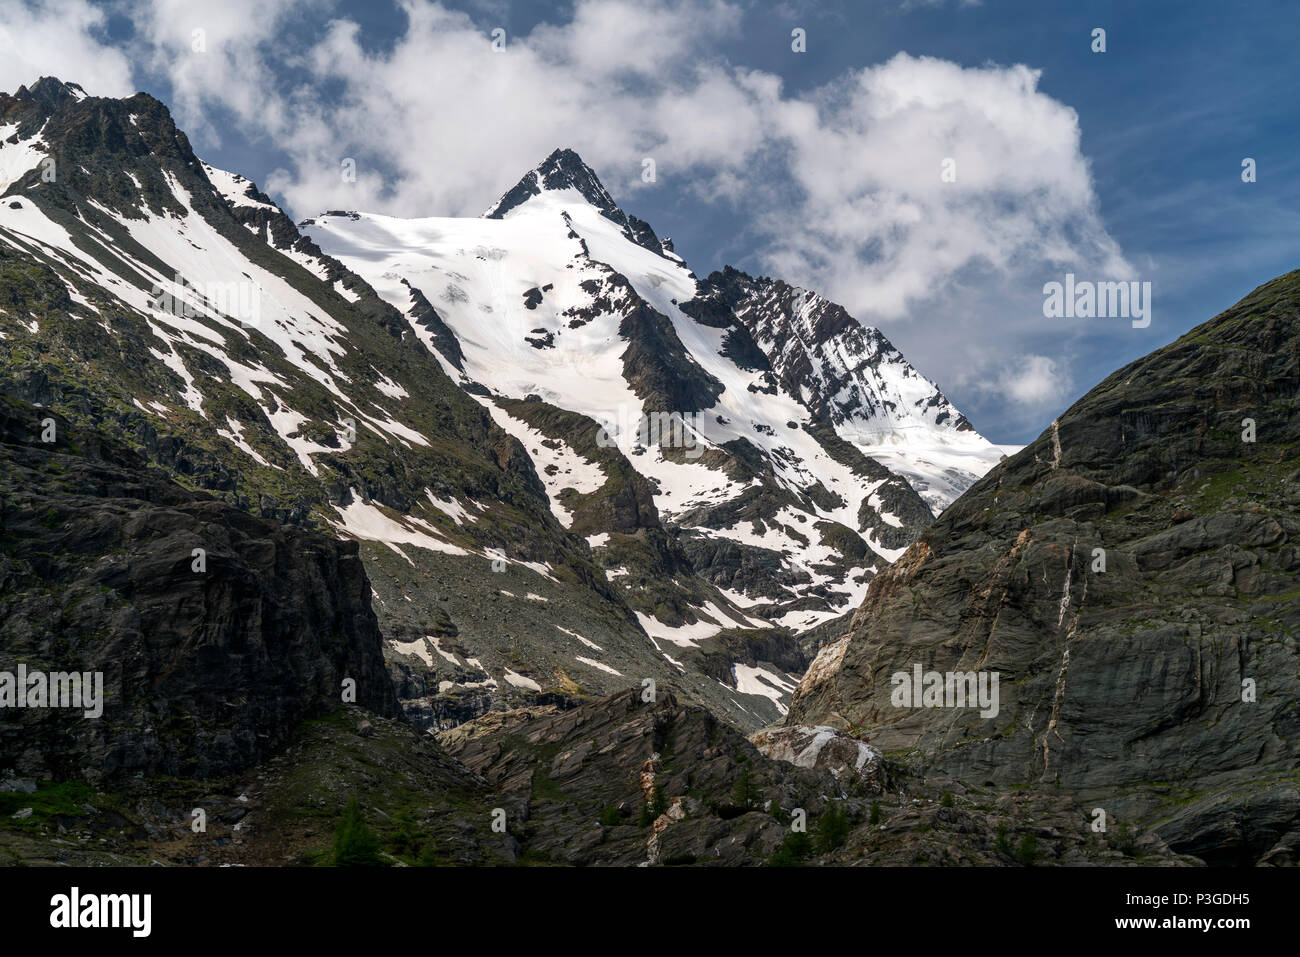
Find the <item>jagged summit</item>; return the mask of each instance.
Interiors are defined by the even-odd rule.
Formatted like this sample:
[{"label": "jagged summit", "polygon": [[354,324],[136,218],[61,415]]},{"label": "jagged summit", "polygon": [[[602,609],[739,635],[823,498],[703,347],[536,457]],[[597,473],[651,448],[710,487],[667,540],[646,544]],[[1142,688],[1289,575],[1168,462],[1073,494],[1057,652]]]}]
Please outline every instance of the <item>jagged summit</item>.
[{"label": "jagged summit", "polygon": [[[0,94],[0,195],[20,194],[76,217],[97,220],[99,206],[137,220],[148,211],[180,213],[182,202],[173,191],[173,183],[182,186],[200,206],[219,201],[202,175],[201,164],[183,131],[178,129],[167,105],[143,91],[126,98],[88,96],[79,85],[44,76],[30,87],[20,86],[14,95]],[[96,228],[108,228],[96,220]]]},{"label": "jagged summit", "polygon": [[491,207],[482,216],[489,219],[502,219],[534,198],[543,194],[574,190],[588,203],[622,228],[625,235],[632,241],[657,253],[671,252],[671,248],[660,241],[648,223],[626,213],[618,206],[593,169],[584,162],[577,152],[568,148],[557,148],[536,167],[525,175]]},{"label": "jagged summit", "polygon": [[[413,275],[385,302],[367,280],[327,254],[245,178],[201,162],[163,104],[146,94],[78,99],[53,80],[0,99],[0,392],[126,438],[154,466],[253,514],[352,539],[363,559],[399,692],[425,727],[464,721],[502,704],[617,690],[642,674],[681,690],[744,728],[779,718],[777,699],[802,670],[803,654],[786,634],[755,653],[655,645],[636,616],[657,611],[656,634],[685,627],[693,645],[729,626],[769,635],[765,619],[747,617],[693,568],[655,513],[650,483],[616,450],[599,446],[595,423],[561,407],[522,401],[506,409],[462,379],[457,363],[479,375],[485,360],[507,369],[543,352],[548,332],[606,347],[593,376],[561,363],[548,394],[614,378],[613,402],[637,402],[623,375],[625,351],[645,394],[696,393],[698,378],[665,317],[608,265],[579,261],[575,227],[605,251],[669,263],[626,239],[627,220],[569,188],[506,220],[460,219],[456,250],[478,229],[468,258],[439,286]],[[465,305],[520,334],[485,344],[464,333]],[[685,471],[708,491],[741,486],[717,470],[677,468],[668,462],[665,481]],[[771,684],[721,683],[733,658],[771,675]],[[478,265],[499,270],[504,299],[490,302],[473,279]],[[326,214],[329,226],[375,230],[385,217]],[[659,586],[654,600],[631,606],[643,579]],[[689,276],[674,268],[673,297],[690,297]],[[591,550],[605,535],[613,542],[607,566]],[[537,236],[526,257],[507,254]],[[530,427],[526,415],[555,416]],[[669,482],[679,502],[689,489]]]},{"label": "jagged summit", "polygon": [[43,76],[29,88],[24,85],[20,86],[13,96],[17,100],[34,100],[52,106],[62,100],[70,98],[78,101],[87,97],[87,93],[79,84],[63,81],[51,76]]},{"label": "jagged summit", "polygon": [[592,205],[609,214],[622,214],[617,205],[596,174],[574,150],[566,148],[557,148],[532,170],[527,173],[488,210],[483,214],[484,218],[501,219],[533,197],[547,191],[576,190]]}]

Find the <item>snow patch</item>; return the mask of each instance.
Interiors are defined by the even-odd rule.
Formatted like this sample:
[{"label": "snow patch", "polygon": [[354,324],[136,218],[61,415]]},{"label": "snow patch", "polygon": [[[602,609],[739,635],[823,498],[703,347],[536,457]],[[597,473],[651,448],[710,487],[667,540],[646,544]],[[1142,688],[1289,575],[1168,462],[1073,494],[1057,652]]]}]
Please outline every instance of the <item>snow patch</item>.
[{"label": "snow patch", "polygon": [[622,677],[622,673],[603,663],[581,656],[576,656],[575,660],[588,666],[617,677]]},{"label": "snow patch", "polygon": [[400,554],[404,554],[396,546],[400,544],[407,544],[433,551],[451,555],[466,556],[471,553],[464,549],[441,540],[423,531],[413,529],[389,515],[374,503],[363,501],[356,489],[350,489],[351,500],[346,507],[332,506],[341,516],[341,521],[330,523],[338,532],[355,538],[385,544]]},{"label": "snow patch", "polygon": [[504,677],[507,683],[514,687],[518,687],[540,692],[542,690],[540,685],[534,680],[525,676],[517,674],[507,667],[504,671]]}]

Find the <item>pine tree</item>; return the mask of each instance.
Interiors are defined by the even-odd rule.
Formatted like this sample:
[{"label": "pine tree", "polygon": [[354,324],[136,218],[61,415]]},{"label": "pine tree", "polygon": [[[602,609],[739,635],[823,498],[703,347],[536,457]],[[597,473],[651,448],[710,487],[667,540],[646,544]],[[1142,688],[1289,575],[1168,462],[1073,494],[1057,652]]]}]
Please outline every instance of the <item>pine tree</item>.
[{"label": "pine tree", "polygon": [[747,765],[742,770],[733,788],[733,803],[746,810],[750,810],[758,806],[761,801],[761,795],[753,782],[751,769]]},{"label": "pine tree", "polygon": [[379,853],[379,840],[372,830],[365,824],[358,801],[355,797],[350,800],[337,824],[335,838],[333,863],[337,866],[382,866],[384,862]]},{"label": "pine tree", "polygon": [[850,823],[844,809],[833,802],[822,812],[817,821],[815,847],[818,853],[827,853],[843,845],[850,830]]},{"label": "pine tree", "polygon": [[661,784],[655,783],[651,804],[651,812],[654,819],[667,812],[669,808],[669,804],[666,791]]}]

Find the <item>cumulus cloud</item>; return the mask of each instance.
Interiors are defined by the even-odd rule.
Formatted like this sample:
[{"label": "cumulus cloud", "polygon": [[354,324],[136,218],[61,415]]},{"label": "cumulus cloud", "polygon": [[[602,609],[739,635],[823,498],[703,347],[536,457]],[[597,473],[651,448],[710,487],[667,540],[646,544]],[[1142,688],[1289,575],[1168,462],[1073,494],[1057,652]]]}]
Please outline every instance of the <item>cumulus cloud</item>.
[{"label": "cumulus cloud", "polygon": [[219,4],[196,4],[191,0],[142,0],[134,6],[136,34],[130,49],[144,72],[164,75],[170,88],[170,107],[190,133],[213,147],[221,143],[220,127],[211,117],[210,108],[216,106],[230,112],[239,123],[273,135],[291,135],[296,131],[286,116],[292,104],[277,91],[277,71],[291,65],[295,57],[286,46],[284,31],[289,14],[327,13],[331,6],[328,0],[222,0]]},{"label": "cumulus cloud", "polygon": [[[746,7],[722,0],[579,0],[560,18],[493,46],[494,4],[476,2],[468,12],[427,0],[400,0],[406,30],[381,44],[324,0],[303,7],[288,0],[236,0],[200,8],[183,0],[142,0],[132,8],[137,30],[132,54],[140,72],[166,78],[178,119],[204,148],[218,143],[221,110],[234,116],[246,137],[267,139],[288,161],[263,183],[302,217],[329,208],[358,208],[404,216],[477,214],[557,145],[575,148],[635,212],[639,190],[669,187],[730,208],[744,222],[746,246],[764,270],[836,298],[864,322],[887,326],[926,324],[927,334],[901,344],[921,369],[941,382],[970,382],[1010,403],[1048,402],[1068,379],[1066,360],[1043,343],[1026,341],[1043,332],[1038,294],[1044,281],[1067,269],[1099,279],[1131,272],[1101,221],[1075,111],[1039,90],[1040,72],[1023,65],[969,67],[901,52],[883,63],[847,72],[818,89],[789,92],[780,77],[728,61],[718,51],[744,24]],[[648,187],[640,178],[644,157],[655,159],[659,182]],[[107,76],[121,60],[102,48],[95,54]],[[44,0],[73,9],[93,28],[79,0]],[[355,162],[355,181],[340,175],[345,160]],[[195,50],[194,30],[203,30],[204,49]]]},{"label": "cumulus cloud", "polygon": [[0,88],[11,93],[22,85],[30,85],[43,75],[75,80],[91,95],[122,97],[133,93],[131,62],[125,54],[103,41],[104,13],[84,0],[8,0],[0,14]]},{"label": "cumulus cloud", "polygon": [[1068,394],[1071,383],[1057,361],[1048,356],[1036,355],[1022,355],[1012,357],[1004,368],[1005,382],[1003,389],[1006,395],[1016,402],[1029,405],[1048,406],[1058,402]]},{"label": "cumulus cloud", "polygon": [[[567,24],[541,24],[525,37],[506,35],[503,49],[492,45],[492,26],[438,4],[407,0],[408,30],[390,49],[367,49],[354,22],[337,20],[304,57],[316,83],[341,92],[329,103],[297,90],[292,133],[279,137],[295,163],[270,183],[297,209],[314,211],[332,205],[362,206],[405,215],[473,215],[482,211],[523,172],[559,145],[576,148],[616,190],[638,180],[644,156],[681,163],[679,170],[730,161],[737,141],[754,145],[759,137],[752,108],[729,74],[709,60],[712,41],[737,25],[737,8],[715,0],[660,0],[648,3],[579,3]],[[358,182],[345,183],[338,173],[344,157],[357,160]],[[673,150],[663,147],[670,130]]]},{"label": "cumulus cloud", "polygon": [[790,171],[804,192],[796,209],[778,211],[779,221],[769,225],[768,261],[779,274],[801,276],[857,313],[890,319],[908,315],[917,302],[934,298],[953,278],[972,266],[1005,276],[1051,264],[1086,264],[1108,275],[1125,269],[1120,252],[1099,221],[1088,167],[1079,149],[1079,132],[1076,113],[1037,90],[1039,73],[1024,66],[964,68],[949,62],[900,54],[880,66],[863,69],[816,93],[816,117],[799,117],[803,129],[790,129]]},{"label": "cumulus cloud", "polygon": [[[1039,73],[1024,66],[966,68],[941,60],[901,54],[799,97],[785,94],[780,78],[718,60],[715,40],[737,29],[742,12],[724,0],[583,0],[565,23],[544,23],[494,49],[488,24],[434,2],[404,0],[408,29],[389,49],[368,48],[355,22],[337,19],[298,56],[312,80],[286,91],[270,72],[267,45],[292,7],[284,0],[238,0],[208,25],[208,52],[197,56],[184,48],[192,22],[175,0],[154,0],[150,34],[175,89],[179,111],[202,122],[205,104],[216,102],[269,132],[294,162],[270,182],[302,214],[344,204],[403,214],[476,214],[527,168],[557,145],[574,146],[619,191],[638,190],[642,157],[700,194],[746,204],[768,268],[825,292],[868,320],[897,320],[971,266],[1004,276],[1045,263],[1087,265],[1108,275],[1125,270],[1119,251],[1099,221],[1075,112],[1037,90]],[[339,176],[344,158],[357,160],[358,182]],[[955,180],[940,177],[945,160]]]}]

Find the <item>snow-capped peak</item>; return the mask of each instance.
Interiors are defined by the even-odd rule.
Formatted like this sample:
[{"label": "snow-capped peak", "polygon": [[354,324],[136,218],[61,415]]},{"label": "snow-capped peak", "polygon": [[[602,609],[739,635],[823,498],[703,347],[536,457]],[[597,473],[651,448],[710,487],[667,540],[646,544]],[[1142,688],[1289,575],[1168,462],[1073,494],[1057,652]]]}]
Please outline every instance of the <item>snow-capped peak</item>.
[{"label": "snow-capped peak", "polygon": [[671,246],[665,247],[648,224],[620,209],[597,175],[573,149],[557,148],[536,167],[525,175],[492,206],[482,216],[487,219],[505,219],[537,197],[557,198],[591,206],[620,227],[627,239],[657,254],[671,253]]},{"label": "snow-capped peak", "polygon": [[624,215],[595,173],[574,150],[558,147],[536,167],[526,174],[489,209],[483,214],[484,218],[501,219],[534,196],[544,191],[556,192],[570,189],[575,190],[591,205],[614,217]]},{"label": "snow-capped peak", "polygon": [[[861,325],[840,306],[808,290],[726,269],[701,280],[640,221],[622,212],[591,169],[572,150],[556,150],[481,218],[407,220],[370,214],[324,215],[307,226],[307,236],[407,316],[411,333],[443,360],[445,373],[482,402],[499,426],[516,436],[533,459],[558,521],[585,533],[613,582],[627,577],[630,600],[646,604],[641,588],[650,579],[624,568],[636,528],[589,510],[620,481],[605,470],[639,477],[643,504],[671,524],[676,559],[747,613],[797,630],[812,627],[857,606],[873,573],[900,555],[925,525],[992,465],[1000,454],[878,331]],[[642,440],[641,421],[668,412],[690,423],[692,445]],[[589,440],[597,422],[603,425],[617,453]],[[657,640],[660,627],[649,616],[641,624]],[[686,603],[700,609],[703,591]]]}]

